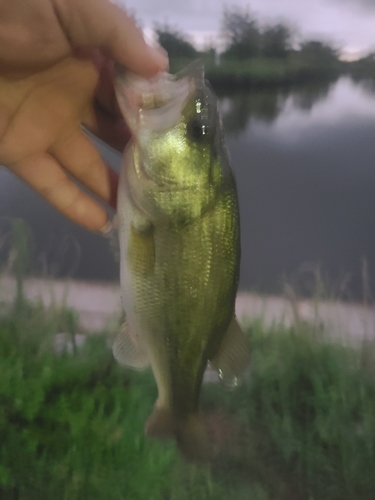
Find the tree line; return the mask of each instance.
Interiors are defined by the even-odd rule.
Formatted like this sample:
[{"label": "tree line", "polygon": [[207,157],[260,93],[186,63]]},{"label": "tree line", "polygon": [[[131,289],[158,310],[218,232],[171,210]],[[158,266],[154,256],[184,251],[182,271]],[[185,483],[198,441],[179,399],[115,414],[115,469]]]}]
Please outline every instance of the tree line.
[{"label": "tree line", "polygon": [[[297,50],[293,43],[294,34],[290,27],[283,23],[269,24],[262,27],[256,17],[246,8],[233,6],[224,8],[219,35],[219,38],[223,45],[222,58],[227,59],[243,60],[260,57],[285,59],[290,53],[298,51],[309,59],[329,62],[338,59],[338,51],[326,43],[316,40],[305,41],[300,44]],[[155,31],[159,44],[166,50],[171,58],[192,58],[197,57],[201,54],[194,46],[188,36],[176,28],[166,24],[156,26]],[[212,47],[206,51],[216,52],[216,48]]]}]

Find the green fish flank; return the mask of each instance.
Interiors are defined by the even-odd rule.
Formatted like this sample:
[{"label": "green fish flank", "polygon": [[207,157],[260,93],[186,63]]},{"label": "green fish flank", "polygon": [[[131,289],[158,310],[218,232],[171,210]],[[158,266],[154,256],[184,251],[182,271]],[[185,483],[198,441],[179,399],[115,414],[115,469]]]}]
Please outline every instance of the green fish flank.
[{"label": "green fish flank", "polygon": [[210,457],[209,447],[199,412],[199,395],[205,369],[209,360],[225,382],[232,385],[246,368],[250,358],[248,345],[235,319],[234,310],[239,275],[240,251],[239,214],[236,188],[223,140],[216,98],[205,82],[202,68],[196,66],[175,77],[165,74],[151,82],[118,79],[117,94],[124,117],[131,127],[134,139],[125,152],[120,179],[118,209],[121,258],[121,281],[126,323],[114,345],[114,355],[119,362],[137,368],[144,368],[150,362],[157,383],[159,395],[154,411],[146,425],[146,433],[160,437],[175,437],[184,455],[190,460],[203,461]]}]

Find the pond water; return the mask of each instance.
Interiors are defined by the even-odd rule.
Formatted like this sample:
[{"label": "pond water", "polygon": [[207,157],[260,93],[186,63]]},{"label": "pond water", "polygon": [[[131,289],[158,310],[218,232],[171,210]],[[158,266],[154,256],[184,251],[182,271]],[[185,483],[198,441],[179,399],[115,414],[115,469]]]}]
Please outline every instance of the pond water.
[{"label": "pond water", "polygon": [[[365,257],[367,264],[366,274],[370,282],[375,280],[375,93],[372,86],[365,82],[355,83],[347,77],[342,77],[337,82],[291,89],[260,90],[220,96],[227,143],[238,184],[241,214],[242,246],[241,288],[270,293],[280,292],[286,279],[303,293],[308,291],[318,268],[331,288],[335,288],[344,298],[360,300],[362,291],[362,262]],[[71,275],[82,279],[110,280],[118,278],[118,266],[114,261],[107,241],[98,236],[90,234],[66,220],[4,169],[0,169],[0,216],[13,216],[25,218],[34,231],[41,270],[58,275]],[[118,166],[120,158],[109,149],[101,147],[103,154],[113,165]]]}]

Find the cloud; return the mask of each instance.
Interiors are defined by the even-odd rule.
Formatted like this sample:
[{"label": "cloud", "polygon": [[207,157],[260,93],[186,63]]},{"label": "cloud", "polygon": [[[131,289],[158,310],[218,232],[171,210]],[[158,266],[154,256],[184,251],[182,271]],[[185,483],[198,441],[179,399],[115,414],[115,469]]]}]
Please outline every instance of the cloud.
[{"label": "cloud", "polygon": [[368,11],[371,10],[371,11],[375,11],[375,0],[330,0],[334,2],[332,3],[339,4],[344,4],[346,5],[355,7],[356,9]]},{"label": "cloud", "polygon": [[132,10],[145,28],[151,29],[155,22],[162,23],[166,22],[192,35],[200,41],[219,32],[223,9],[225,4],[250,5],[250,9],[262,23],[276,22],[280,20],[289,24],[305,39],[318,38],[335,44],[350,52],[365,52],[373,49],[375,42],[373,36],[375,21],[375,0],[312,0],[306,1],[294,0],[158,0],[111,0],[122,4]]}]

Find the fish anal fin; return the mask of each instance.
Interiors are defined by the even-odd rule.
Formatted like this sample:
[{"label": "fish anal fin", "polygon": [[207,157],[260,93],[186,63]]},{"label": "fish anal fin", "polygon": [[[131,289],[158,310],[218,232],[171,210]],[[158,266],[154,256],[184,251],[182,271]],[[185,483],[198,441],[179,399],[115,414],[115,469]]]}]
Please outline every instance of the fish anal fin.
[{"label": "fish anal fin", "polygon": [[149,364],[149,358],[147,349],[144,343],[131,329],[126,321],[121,325],[120,331],[115,339],[113,346],[113,353],[114,357],[120,364],[129,366],[129,367],[142,370],[146,368]]},{"label": "fish anal fin", "polygon": [[211,366],[218,371],[219,376],[223,383],[229,387],[234,387],[238,385],[239,379],[250,365],[251,357],[251,353],[249,343],[234,315],[227,330],[227,331],[221,342],[219,349],[215,356],[210,361]]}]

